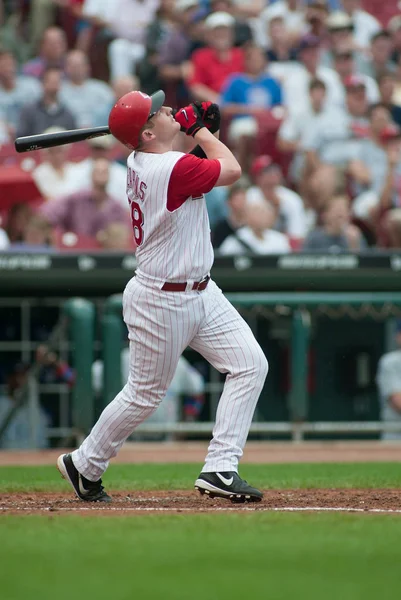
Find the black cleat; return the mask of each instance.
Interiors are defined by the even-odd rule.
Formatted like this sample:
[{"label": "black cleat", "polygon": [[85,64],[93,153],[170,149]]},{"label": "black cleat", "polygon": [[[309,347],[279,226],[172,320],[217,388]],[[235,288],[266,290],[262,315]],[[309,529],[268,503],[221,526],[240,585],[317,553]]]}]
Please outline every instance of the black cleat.
[{"label": "black cleat", "polygon": [[108,503],[112,502],[112,499],[104,490],[101,479],[95,482],[90,481],[80,474],[74,465],[70,454],[59,455],[57,462],[57,467],[63,478],[70,483],[79,499],[88,502],[103,502]]},{"label": "black cleat", "polygon": [[210,498],[218,497],[230,499],[233,503],[256,502],[260,502],[263,497],[262,492],[257,489],[252,487],[235,472],[220,472],[212,473],[202,472],[196,481],[194,486],[202,495],[207,494]]}]

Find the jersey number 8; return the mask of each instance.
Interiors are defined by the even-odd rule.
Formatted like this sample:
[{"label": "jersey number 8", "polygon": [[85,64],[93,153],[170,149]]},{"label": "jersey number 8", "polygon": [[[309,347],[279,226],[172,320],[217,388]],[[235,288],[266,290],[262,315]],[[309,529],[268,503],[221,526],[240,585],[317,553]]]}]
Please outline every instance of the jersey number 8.
[{"label": "jersey number 8", "polygon": [[135,242],[137,246],[141,246],[143,239],[143,222],[144,224],[143,214],[139,205],[137,202],[133,201],[131,204],[131,215],[133,227],[134,237]]}]

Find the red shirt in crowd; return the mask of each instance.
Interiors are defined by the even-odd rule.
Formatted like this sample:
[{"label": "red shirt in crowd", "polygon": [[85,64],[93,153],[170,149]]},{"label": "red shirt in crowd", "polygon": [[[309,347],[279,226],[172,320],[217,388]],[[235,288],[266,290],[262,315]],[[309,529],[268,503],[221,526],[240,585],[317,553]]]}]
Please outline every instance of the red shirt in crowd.
[{"label": "red shirt in crowd", "polygon": [[244,72],[244,57],[242,48],[233,47],[229,52],[229,58],[226,62],[221,62],[215,49],[209,48],[202,48],[195,51],[191,58],[194,70],[193,76],[189,82],[190,86],[196,84],[202,84],[210,88],[219,94],[228,76],[236,73],[240,73]]}]

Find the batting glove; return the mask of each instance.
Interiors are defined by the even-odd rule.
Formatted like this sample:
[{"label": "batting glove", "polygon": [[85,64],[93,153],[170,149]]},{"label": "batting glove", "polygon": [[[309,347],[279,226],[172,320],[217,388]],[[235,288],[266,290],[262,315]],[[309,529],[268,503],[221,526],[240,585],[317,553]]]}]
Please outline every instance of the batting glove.
[{"label": "batting glove", "polygon": [[220,120],[221,120],[219,107],[217,104],[209,102],[199,102],[197,101],[193,103],[197,108],[200,114],[202,121],[211,133],[216,133],[220,128]]},{"label": "batting glove", "polygon": [[201,119],[201,116],[199,111],[195,104],[191,104],[176,112],[174,115],[175,120],[179,123],[181,127],[181,131],[185,132],[186,135],[194,137],[200,129],[205,127],[205,125]]}]

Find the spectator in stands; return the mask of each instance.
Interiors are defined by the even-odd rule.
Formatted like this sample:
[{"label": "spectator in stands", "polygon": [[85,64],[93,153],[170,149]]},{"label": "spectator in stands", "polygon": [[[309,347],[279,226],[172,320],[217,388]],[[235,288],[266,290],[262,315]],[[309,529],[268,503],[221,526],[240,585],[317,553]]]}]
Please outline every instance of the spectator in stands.
[{"label": "spectator in stands", "polygon": [[305,152],[306,160],[302,185],[308,194],[308,203],[315,209],[325,205],[334,194],[345,192],[349,162],[357,157],[361,142],[368,134],[369,123],[367,117],[368,108],[364,81],[357,76],[353,76],[346,81],[346,110],[338,109],[336,114],[332,112],[322,114],[316,121],[305,137],[302,145]]},{"label": "spectator in stands", "polygon": [[392,37],[392,52],[391,59],[394,64],[398,63],[401,56],[401,15],[396,15],[388,22],[387,29]]},{"label": "spectator in stands", "polygon": [[307,32],[307,26],[305,16],[304,4],[303,0],[278,0],[268,5],[260,14],[260,19],[258,19],[260,26],[256,28],[257,34],[256,40],[263,46],[267,48],[271,42],[269,34],[269,24],[278,17],[282,17],[284,22],[284,26],[291,45],[296,45],[302,35]]},{"label": "spectator in stands", "polygon": [[[395,337],[396,349],[383,355],[379,361],[376,379],[379,394],[381,418],[383,422],[401,422],[401,319],[398,319],[395,324]],[[385,432],[381,434],[381,439],[386,441],[401,440],[401,431],[399,432]]]},{"label": "spectator in stands", "polygon": [[40,46],[39,56],[27,62],[23,68],[23,74],[32,76],[37,78],[42,79],[46,71],[51,68],[64,69],[66,50],[67,52],[67,41],[65,33],[62,29],[52,26],[45,30]]},{"label": "spectator in stands", "polygon": [[[0,397],[0,424],[9,414],[10,410],[14,410],[14,416],[0,442],[0,448],[17,449],[44,448],[48,446],[48,440],[46,434],[46,428],[52,425],[50,415],[54,407],[50,406],[49,415],[39,401],[35,391],[35,384],[53,384],[64,383],[72,387],[75,381],[75,372],[67,363],[59,358],[55,352],[50,350],[46,345],[40,344],[36,350],[34,363],[38,370],[34,381],[29,375],[29,365],[24,363],[18,363],[12,366],[7,376],[7,387],[5,396]],[[19,392],[27,385],[25,400],[15,412],[16,402],[20,402]]]},{"label": "spectator in stands", "polygon": [[135,73],[137,64],[142,60],[145,54],[145,40],[147,27],[153,20],[160,3],[159,0],[115,0],[111,2],[103,0],[85,0],[82,12],[82,17],[94,26],[97,33],[95,41],[99,40],[102,44],[106,39],[109,43],[108,50],[109,64],[112,82],[119,77]]},{"label": "spectator in stands", "polygon": [[110,10],[110,6],[107,6],[107,2],[103,0],[84,0],[81,15],[83,19],[90,23],[97,28],[106,28],[108,23],[108,17]]},{"label": "spectator in stands", "polygon": [[309,0],[306,5],[305,10],[305,18],[307,25],[309,34],[319,37],[323,41],[327,36],[327,21],[329,14],[329,9],[328,0]]},{"label": "spectator in stands", "polygon": [[75,384],[75,372],[68,363],[59,358],[56,352],[52,350],[45,344],[41,344],[36,348],[35,355],[35,361],[40,367],[38,374],[38,381],[42,384],[66,383],[70,388]]},{"label": "spectator in stands", "polygon": [[230,14],[234,17],[234,46],[242,46],[248,42],[253,42],[253,35],[252,30],[249,24],[236,10],[235,3],[231,0],[211,0],[209,2],[211,14],[219,12],[222,12]]},{"label": "spectator in stands", "polygon": [[0,227],[0,251],[2,251],[6,250],[9,246],[9,241],[8,236],[6,232],[3,228]]},{"label": "spectator in stands", "polygon": [[[333,67],[333,56],[339,52],[348,51],[353,52],[357,49],[353,39],[353,23],[351,17],[342,11],[334,11],[329,16],[327,20],[328,40],[327,48],[322,51],[320,58],[320,64],[329,67]],[[360,56],[358,52],[356,56]]]},{"label": "spectator in stands", "polygon": [[264,202],[249,203],[247,200],[245,212],[245,225],[232,234],[228,236],[219,248],[219,254],[224,255],[237,256],[247,254],[265,255],[272,254],[283,254],[291,252],[290,244],[287,238],[284,234],[273,229],[273,226],[276,216],[275,210],[271,204]]},{"label": "spectator in stands", "polygon": [[363,49],[369,48],[372,37],[381,30],[381,26],[378,20],[369,13],[365,11],[361,8],[361,0],[342,0],[341,4],[343,9],[352,19],[354,30],[354,40],[357,46],[358,47]]},{"label": "spectator in stands", "polygon": [[285,25],[285,21],[283,15],[278,15],[270,19],[268,26],[269,38],[269,42],[267,48],[267,57],[270,62],[284,62],[297,60],[297,53],[293,45],[293,41],[287,31]]},{"label": "spectator in stands", "polygon": [[[57,147],[41,150],[43,161],[33,170],[32,175],[39,190],[44,199],[48,200],[52,200],[68,194],[78,190],[81,185],[77,179],[78,171],[77,164],[67,160],[68,152],[68,146],[55,146]],[[42,132],[46,134],[64,131],[64,128],[52,127]]]},{"label": "spectator in stands", "polygon": [[326,85],[327,97],[326,101],[328,105],[332,105],[337,106],[341,104],[342,98],[342,88],[340,79],[338,75],[334,70],[327,67],[319,66],[320,59],[321,45],[320,39],[310,34],[302,37],[299,48],[299,56],[300,64],[293,67],[289,70],[284,82],[284,98],[289,111],[297,111],[304,107],[308,107],[309,103],[309,85],[311,80],[317,78],[323,81]]},{"label": "spectator in stands", "polygon": [[[74,30],[75,36],[75,48],[83,51],[87,54],[90,50],[90,48],[93,38],[93,29],[91,24],[85,18],[83,12],[83,8],[86,0],[67,0],[68,4],[64,9],[69,12],[69,16],[73,18],[75,22],[75,26]],[[55,0],[58,1],[65,2],[65,0]]]},{"label": "spectator in stands", "polygon": [[383,72],[378,79],[380,95],[380,101],[385,104],[388,108],[391,114],[394,123],[401,127],[401,107],[393,102],[393,98],[395,93],[396,83],[395,74],[391,72]]},{"label": "spectator in stands", "polygon": [[66,0],[30,0],[29,2],[17,3],[18,4],[25,4],[25,12],[27,12],[27,4],[29,5],[27,17],[29,24],[30,41],[34,48],[41,42],[44,33],[55,21],[57,17],[57,5],[65,5],[70,3],[70,0],[64,1]]},{"label": "spectator in stands", "polygon": [[369,138],[362,142],[357,157],[349,163],[349,172],[352,178],[352,187],[355,197],[353,201],[352,208],[354,215],[373,229],[378,219],[377,209],[379,202],[380,191],[383,187],[388,166],[387,160],[386,143],[392,128],[391,114],[387,106],[381,102],[369,107]]},{"label": "spectator in stands", "polygon": [[137,73],[141,83],[140,87],[141,91],[150,95],[165,85],[160,75],[159,70],[159,51],[165,40],[170,34],[174,28],[175,20],[175,0],[161,0],[161,2],[154,19],[148,26],[146,33],[145,44],[145,55],[142,61],[137,64]]},{"label": "spectator in stands", "polygon": [[366,74],[377,80],[382,73],[391,72],[395,72],[396,68],[395,64],[391,61],[392,49],[392,43],[391,36],[386,30],[381,30],[372,37],[370,48],[370,57],[366,59],[360,66],[360,71],[362,74]]},{"label": "spectator in stands", "polygon": [[343,85],[342,101],[342,105],[345,105],[346,98],[345,89],[346,83],[351,76],[356,75],[364,82],[365,86],[367,99],[370,105],[379,101],[379,89],[376,81],[368,75],[358,73],[358,69],[355,63],[355,53],[350,49],[339,50],[333,54],[334,64],[334,69],[338,74]]},{"label": "spectator in stands", "polygon": [[115,222],[115,223],[111,222],[103,230],[99,231],[96,237],[97,241],[99,242],[100,248],[109,252],[112,251],[123,252],[134,248],[132,229],[128,223]]},{"label": "spectator in stands", "polygon": [[65,72],[66,77],[62,84],[60,92],[60,100],[64,105],[74,116],[77,126],[82,128],[95,126],[94,115],[94,98],[96,103],[96,111],[104,109],[110,106],[113,100],[113,93],[111,89],[105,82],[95,79],[90,78],[90,67],[88,57],[80,50],[72,50],[66,55]]},{"label": "spectator in stands", "polygon": [[39,82],[35,78],[17,74],[17,66],[16,61],[12,53],[4,49],[0,49],[0,120],[4,122],[5,128],[3,139],[3,143],[14,139],[20,116],[21,109],[28,103],[33,102],[41,96],[41,87]]},{"label": "spectator in stands", "polygon": [[117,222],[128,223],[127,212],[118,201],[107,195],[107,186],[109,178],[109,163],[105,158],[94,160],[92,175],[92,187],[88,189],[70,195],[53,202],[46,203],[40,207],[41,214],[55,227],[67,232],[72,232],[78,235],[86,236],[95,239],[98,232],[104,230],[108,224]]},{"label": "spectator in stands", "polygon": [[[32,47],[28,39],[27,24],[23,17],[23,7],[24,3],[17,0],[3,0],[0,4],[0,45],[12,52],[19,64],[24,63],[31,55]],[[2,19],[2,14],[4,15]]]},{"label": "spectator in stands", "polygon": [[159,51],[158,61],[160,76],[167,82],[181,83],[190,77],[192,70],[189,59],[193,51],[201,46],[198,36],[199,24],[198,26],[199,0],[177,0],[175,7],[175,25],[160,46]]},{"label": "spectator in stands", "polygon": [[275,163],[270,156],[264,155],[255,159],[252,165],[251,174],[255,185],[250,188],[247,192],[247,203],[251,205],[256,204],[266,203],[273,207],[275,218],[271,228],[284,234],[294,242],[294,244],[298,244],[305,238],[307,231],[307,217],[302,199],[298,194],[282,185],[283,183],[283,178],[280,166]]},{"label": "spectator in stands", "polygon": [[11,244],[9,248],[10,252],[17,252],[33,254],[34,253],[46,253],[54,251],[53,245],[52,228],[48,221],[39,214],[32,214],[28,221],[21,241]]},{"label": "spectator in stands", "polygon": [[380,191],[379,207],[382,215],[382,232],[379,228],[379,244],[399,249],[401,248],[401,190],[400,186],[401,178],[401,129],[394,127],[392,131],[387,131],[387,138],[385,142],[387,157],[387,170],[382,189]]},{"label": "spectator in stands", "polygon": [[62,71],[57,68],[51,67],[44,72],[42,79],[43,87],[43,93],[41,98],[36,102],[27,105],[22,109],[17,130],[17,136],[25,136],[38,134],[51,127],[56,126],[64,128],[68,130],[76,128],[76,122],[74,117],[68,109],[63,104],[60,100],[60,93],[62,78]]},{"label": "spectator in stands", "polygon": [[74,189],[82,189],[89,188],[91,184],[92,172],[95,161],[100,158],[107,160],[109,163],[109,177],[107,185],[107,194],[119,202],[122,207],[128,212],[129,206],[126,191],[126,167],[112,160],[111,154],[115,143],[113,136],[101,136],[88,141],[90,147],[91,153],[89,157],[75,164],[74,175],[77,187]]},{"label": "spectator in stands", "polygon": [[114,105],[122,96],[131,91],[139,89],[139,81],[137,77],[132,75],[128,75],[117,79],[113,82],[112,88],[113,92],[113,97],[110,102],[99,107],[93,107],[93,118],[94,126],[103,126],[108,123],[109,113]]},{"label": "spectator in stands", "polygon": [[261,12],[264,8],[266,4],[266,0],[246,0],[244,3],[244,0],[233,0],[234,8],[234,13],[239,16],[248,20],[251,20],[255,18],[259,18]]},{"label": "spectator in stands", "polygon": [[17,363],[10,370],[7,375],[6,384],[6,390],[4,394],[0,396],[0,424],[4,421],[14,408],[14,415],[12,419],[0,440],[0,448],[5,449],[25,449],[44,448],[48,447],[48,440],[46,436],[46,429],[49,424],[49,419],[45,412],[38,402],[36,395],[33,395],[15,411],[16,406],[19,399],[18,394],[22,388],[26,386],[28,382],[28,365],[21,363]]},{"label": "spectator in stands", "polygon": [[246,193],[249,188],[249,183],[245,179],[241,179],[229,188],[227,199],[227,216],[218,222],[212,230],[212,241],[214,249],[218,249],[227,237],[234,233],[245,224],[246,202],[247,202]]},{"label": "spectator in stands", "polygon": [[359,229],[351,223],[351,215],[349,207],[350,201],[348,197],[344,196],[334,196],[323,209],[322,218],[323,224],[312,230],[307,236],[301,249],[305,252],[328,252],[332,253],[345,252],[358,252],[365,247],[364,239]]},{"label": "spectator in stands", "polygon": [[294,154],[289,170],[289,176],[292,182],[296,184],[302,196],[302,190],[300,189],[305,163],[305,158],[303,146],[303,142],[310,130],[314,128],[316,122],[323,113],[329,113],[336,114],[336,109],[326,107],[326,87],[323,81],[316,79],[312,79],[309,85],[309,91],[310,101],[308,105],[290,113],[283,122],[279,130],[277,140],[277,147],[281,152]]},{"label": "spectator in stands", "polygon": [[152,23],[159,7],[159,0],[114,0],[114,2],[108,2],[107,24],[115,39],[110,43],[108,52],[111,77],[112,82],[119,77],[136,73],[136,65],[145,57],[145,48],[147,27]]},{"label": "spectator in stands", "polygon": [[282,93],[280,84],[266,72],[267,68],[267,63],[263,49],[253,44],[248,46],[244,49],[245,67],[245,72],[233,75],[228,78],[223,88],[221,98],[221,110],[224,117],[232,118],[228,131],[228,135],[238,159],[244,171],[247,172],[252,158],[252,151],[254,144],[254,139],[259,130],[258,119],[262,118],[271,108],[282,103]]},{"label": "spectator in stands", "polygon": [[6,223],[4,228],[10,243],[22,242],[24,240],[25,232],[28,223],[31,218],[33,211],[32,207],[27,203],[20,202],[22,203],[14,203],[8,211]]},{"label": "spectator in stands", "polygon": [[[116,1],[108,2],[104,0],[83,0],[82,8],[80,12],[80,19],[88,30],[89,41],[86,41],[87,47],[81,48],[91,56],[93,70],[97,77],[108,81],[110,78],[109,60],[107,58],[107,52],[110,42],[116,37],[110,29],[108,24],[110,12],[116,9]],[[95,64],[94,61],[98,62],[97,53],[94,57],[94,49],[99,49],[102,55],[101,64]]]},{"label": "spectator in stands", "polygon": [[229,13],[217,12],[208,16],[205,21],[206,37],[207,47],[196,50],[192,55],[191,59],[193,74],[188,83],[189,89],[194,99],[204,101],[219,102],[219,95],[228,77],[235,73],[242,73],[244,69],[244,54],[242,48],[234,48],[234,28],[235,20]]}]

